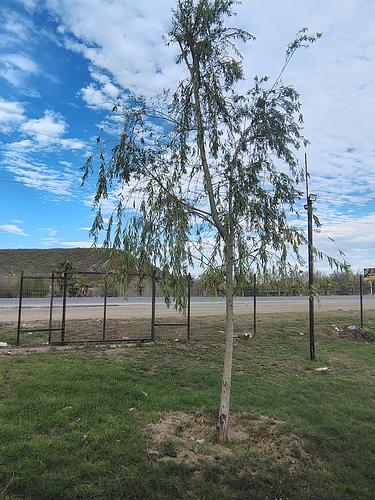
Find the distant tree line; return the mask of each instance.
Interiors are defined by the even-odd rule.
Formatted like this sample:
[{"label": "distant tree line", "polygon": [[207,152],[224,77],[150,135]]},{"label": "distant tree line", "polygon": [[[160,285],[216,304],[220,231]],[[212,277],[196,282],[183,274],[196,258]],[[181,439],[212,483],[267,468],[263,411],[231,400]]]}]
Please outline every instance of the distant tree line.
[{"label": "distant tree line", "polygon": [[[308,276],[306,272],[296,270],[284,276],[279,276],[276,274],[271,274],[263,276],[257,276],[257,294],[262,295],[308,295]],[[319,295],[349,295],[359,293],[360,274],[349,270],[345,272],[336,271],[329,274],[319,271],[315,272],[314,277],[314,286],[315,292]],[[243,290],[241,294],[252,295],[252,284],[250,281],[248,287]],[[371,291],[371,284],[368,282],[364,282],[364,293],[368,295]]]},{"label": "distant tree line", "polygon": [[[286,274],[282,275],[276,272],[271,272],[262,275],[258,274],[256,278],[257,294],[261,296],[277,296],[300,295],[308,295],[308,273],[301,270],[295,269]],[[359,289],[360,273],[354,273],[350,270],[344,272],[336,271],[329,274],[319,271],[315,272],[314,277],[314,288],[317,295],[350,295],[359,293]],[[236,295],[241,296],[253,296],[253,276],[249,276],[244,285],[237,285],[236,291]],[[205,286],[204,278],[194,280],[192,295],[209,295],[208,291]],[[371,283],[364,281],[364,294],[371,294]],[[224,296],[224,287],[219,284],[216,289],[217,296]],[[375,283],[374,285],[374,295],[375,293]]]},{"label": "distant tree line", "polygon": [[[289,274],[282,276],[276,273],[269,273],[265,275],[257,275],[257,295],[265,296],[308,295],[308,276],[303,271],[293,270]],[[334,272],[327,274],[319,271],[315,273],[315,290],[318,295],[350,295],[359,293],[359,273],[354,273],[350,270],[346,272]],[[104,295],[104,276],[89,276],[76,274],[76,267],[70,261],[64,261],[57,267],[61,274],[65,268],[69,271],[68,286],[67,292],[69,297],[80,296],[85,296],[90,289],[91,294],[100,296]],[[36,298],[49,297],[51,280],[46,278],[24,280],[24,297]],[[0,297],[17,297],[19,292],[19,276],[0,276]],[[151,292],[151,282],[150,277],[146,277],[143,281],[135,280],[128,291],[131,296],[139,295],[150,296]],[[123,284],[114,276],[107,283],[107,296],[122,296],[124,293]],[[204,296],[209,295],[203,279],[198,278],[193,280],[191,292],[193,296]],[[241,287],[237,286],[236,295],[245,296],[253,296],[253,285],[252,276],[249,276],[246,284]],[[57,279],[55,283],[55,295],[59,297],[62,293],[62,280]],[[364,282],[364,294],[370,294],[371,286],[369,282]],[[220,284],[217,288],[217,296],[224,296],[224,288]]]}]

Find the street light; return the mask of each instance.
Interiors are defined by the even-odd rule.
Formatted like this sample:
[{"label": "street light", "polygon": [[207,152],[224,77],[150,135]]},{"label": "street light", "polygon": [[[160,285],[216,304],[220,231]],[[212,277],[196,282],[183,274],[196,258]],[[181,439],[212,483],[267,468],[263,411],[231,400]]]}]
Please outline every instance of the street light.
[{"label": "street light", "polygon": [[313,250],[313,204],[317,199],[317,195],[310,193],[307,197],[307,204],[303,206],[307,210],[308,220],[308,256],[309,278],[309,325],[310,347],[310,359],[313,360],[315,359],[315,352],[314,309],[314,304],[313,287],[314,283]]}]

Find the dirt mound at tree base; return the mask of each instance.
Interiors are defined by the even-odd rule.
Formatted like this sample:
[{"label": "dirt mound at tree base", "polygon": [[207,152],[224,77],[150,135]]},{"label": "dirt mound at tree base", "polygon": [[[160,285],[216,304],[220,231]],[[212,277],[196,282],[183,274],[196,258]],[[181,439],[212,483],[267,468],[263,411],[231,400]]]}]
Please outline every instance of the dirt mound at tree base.
[{"label": "dirt mound at tree base", "polygon": [[192,465],[199,469],[199,465],[213,464],[220,465],[229,461],[236,460],[236,456],[242,452],[259,454],[265,459],[287,467],[291,472],[298,467],[299,462],[314,458],[306,452],[303,445],[302,439],[295,434],[287,431],[285,422],[261,415],[256,416],[244,413],[239,413],[231,415],[229,431],[229,442],[227,447],[215,442],[216,432],[216,426],[212,417],[204,413],[188,414],[181,412],[172,412],[166,414],[152,427],[147,446],[150,459],[162,462],[171,460]]}]

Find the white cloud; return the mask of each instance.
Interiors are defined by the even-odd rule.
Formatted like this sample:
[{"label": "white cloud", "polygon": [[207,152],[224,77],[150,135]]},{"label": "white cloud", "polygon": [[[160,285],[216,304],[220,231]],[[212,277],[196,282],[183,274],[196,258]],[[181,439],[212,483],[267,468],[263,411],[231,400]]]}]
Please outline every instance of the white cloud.
[{"label": "white cloud", "polygon": [[87,148],[86,143],[79,139],[65,138],[63,138],[58,141],[58,144],[63,148],[74,150],[81,150]]},{"label": "white cloud", "polygon": [[86,146],[84,142],[78,139],[61,137],[67,132],[68,126],[66,122],[62,116],[46,109],[42,118],[26,120],[22,125],[21,130],[27,135],[31,135],[35,142],[41,147],[47,146],[54,147],[59,147],[67,149],[84,149]]},{"label": "white cloud", "polygon": [[60,241],[59,244],[59,246],[76,248],[90,248],[93,246],[93,242],[91,241]]},{"label": "white cloud", "polygon": [[15,47],[19,44],[24,42],[30,39],[30,34],[32,27],[28,20],[14,11],[4,9],[0,11],[0,20],[2,28],[0,35],[0,47],[9,50],[9,47]]},{"label": "white cloud", "polygon": [[82,98],[87,104],[90,107],[94,109],[101,109],[109,111],[113,108],[114,104],[117,103],[121,95],[122,91],[119,87],[113,84],[110,76],[99,71],[91,67],[90,72],[94,82],[81,89],[80,94]]},{"label": "white cloud", "polygon": [[354,216],[344,221],[341,221],[337,223],[332,223],[325,226],[322,232],[335,239],[336,242],[342,245],[348,246],[348,245],[357,247],[361,246],[362,248],[373,249],[375,245],[375,214],[371,214],[360,217],[356,217]]},{"label": "white cloud", "polygon": [[124,88],[149,94],[153,94],[156,89],[161,90],[175,81],[181,73],[181,67],[177,67],[174,63],[174,49],[169,48],[164,45],[161,38],[167,31],[169,25],[171,8],[175,3],[170,0],[160,0],[153,2],[146,0],[139,0],[136,4],[128,0],[113,0],[109,2],[98,0],[47,0],[47,6],[57,15],[61,22],[61,32],[69,33],[76,38],[66,37],[66,46],[84,55],[94,67],[107,71],[114,77],[114,83]]},{"label": "white cloud", "polygon": [[41,161],[40,158],[43,153],[43,149],[41,145],[30,140],[22,140],[8,144],[3,151],[3,164],[7,171],[13,174],[15,180],[31,188],[41,191],[47,192],[58,197],[69,198],[73,196],[75,188],[79,180],[79,172],[73,172],[51,167]]},{"label": "white cloud", "polygon": [[[13,101],[7,101],[0,96],[0,132],[8,133],[17,128],[26,135],[31,136],[33,140],[27,139],[23,139],[10,144],[7,147],[8,151],[13,150],[24,151],[25,149],[31,152],[47,146],[51,148],[78,150],[82,150],[86,148],[86,143],[79,139],[62,137],[67,133],[68,125],[62,116],[47,109],[41,118],[33,119],[27,119],[25,115],[25,109],[21,103]],[[66,165],[73,165],[66,161]]]},{"label": "white cloud", "polygon": [[40,71],[38,65],[31,59],[23,54],[19,53],[12,53],[8,54],[2,54],[1,59],[2,63],[19,69],[29,73],[36,74]]},{"label": "white cloud", "polygon": [[48,238],[51,238],[57,235],[58,234],[58,230],[53,228],[45,227],[47,228],[40,228],[37,230],[46,233]]},{"label": "white cloud", "polygon": [[0,96],[0,132],[7,133],[11,131],[13,127],[18,125],[20,123],[25,119],[24,108],[22,104],[18,102],[12,101],[8,101],[4,99]]},{"label": "white cloud", "polygon": [[3,20],[3,31],[13,35],[20,39],[25,40],[26,38],[27,30],[24,23],[19,20],[16,15],[9,13]]},{"label": "white cloud", "polygon": [[19,2],[18,3],[22,4],[25,8],[29,10],[33,10],[37,7],[38,3],[38,0],[15,0]]},{"label": "white cloud", "polygon": [[42,245],[51,246],[51,247],[58,246],[58,240],[56,237],[59,231],[57,229],[46,227],[48,228],[40,228],[37,230],[45,234],[44,235],[40,241]]},{"label": "white cloud", "polygon": [[366,267],[373,267],[375,260],[374,250],[375,242],[375,235],[374,231],[375,223],[375,214],[345,216],[336,222],[331,222],[323,227],[321,233],[316,233],[316,243],[319,249],[333,256],[340,258],[339,250],[343,252],[351,265],[354,271],[360,270]]},{"label": "white cloud", "polygon": [[64,248],[90,248],[94,245],[92,241],[63,241],[52,238],[46,238],[41,240],[41,244],[47,246],[55,248],[61,247]]},{"label": "white cloud", "polygon": [[66,128],[66,122],[58,115],[50,111],[45,111],[43,118],[29,120],[24,123],[21,128],[25,133],[33,135],[38,142],[50,142],[50,139],[55,139],[61,136],[65,132]]},{"label": "white cloud", "polygon": [[[53,247],[60,247],[77,248],[75,247],[84,248],[89,248],[93,246],[93,241],[86,241],[88,240],[80,241],[63,241],[57,236],[59,232],[57,229],[46,227],[48,228],[41,228],[38,230],[46,234],[40,241],[41,244],[46,246]],[[78,228],[81,229],[86,229],[84,228]]]},{"label": "white cloud", "polygon": [[[237,7],[239,15],[230,22],[245,28],[257,36],[257,41],[244,47],[246,80],[242,86],[249,86],[255,74],[267,74],[272,78],[276,77],[283,62],[286,47],[300,27],[310,26],[312,31],[324,31],[324,38],[309,50],[298,53],[283,76],[285,81],[294,83],[301,93],[306,121],[306,134],[312,141],[310,152],[313,188],[328,195],[327,174],[333,173],[333,184],[339,178],[342,185],[341,194],[351,195],[354,180],[359,185],[358,170],[362,169],[363,186],[374,187],[369,175],[374,162],[373,131],[375,88],[373,81],[373,62],[375,55],[375,37],[370,20],[375,17],[375,2],[355,0],[345,2],[317,0],[313,8],[308,0],[282,2],[272,0],[266,3],[245,2]],[[173,0],[161,0],[151,3],[146,0],[139,0],[136,4],[129,0],[113,0],[109,3],[103,0],[47,0],[48,7],[58,16],[68,47],[83,54],[91,65],[92,82],[81,90],[81,95],[90,107],[109,110],[115,98],[117,86],[150,95],[166,87],[173,87],[181,76],[182,67],[174,65],[174,49],[165,47],[161,37],[168,31]],[[354,146],[358,154],[350,156],[346,151],[349,146]],[[114,83],[118,85],[109,93],[104,90]]]},{"label": "white cloud", "polygon": [[[17,126],[22,133],[30,137],[5,144],[2,148],[2,164],[7,171],[13,174],[15,180],[31,188],[49,193],[60,198],[71,198],[74,194],[76,188],[80,183],[80,172],[73,167],[73,163],[62,160],[58,161],[62,167],[53,167],[49,165],[51,154],[59,154],[64,151],[81,152],[85,155],[87,148],[86,144],[79,139],[65,137],[68,127],[67,123],[61,115],[47,110],[41,118],[31,119],[26,119],[23,107],[18,103],[10,103],[0,99],[0,131],[11,132],[11,125]],[[83,163],[83,157],[79,161]]]},{"label": "white cloud", "polygon": [[63,176],[56,171],[47,167],[41,167],[30,165],[25,165],[25,168],[19,167],[20,168],[10,167],[7,169],[14,174],[15,180],[31,188],[41,191],[45,191],[58,196],[71,197],[74,184],[74,180],[68,176]]},{"label": "white cloud", "polygon": [[30,57],[20,53],[12,53],[8,54],[2,54],[0,61],[0,77],[6,80],[11,85],[15,87],[21,91],[26,95],[37,97],[40,95],[38,91],[30,87],[27,83],[29,77],[37,75],[41,72],[39,67]]},{"label": "white cloud", "polygon": [[111,110],[115,102],[110,102],[107,96],[98,88],[91,82],[87,87],[81,89],[81,95],[83,99],[87,104],[90,108],[97,109]]},{"label": "white cloud", "polygon": [[[23,53],[37,47],[40,41],[51,40],[55,45],[62,46],[56,34],[46,28],[44,24],[37,23],[33,22],[33,17],[27,12],[21,12],[16,9],[8,9],[5,7],[0,10],[0,23],[1,27],[0,38],[0,49],[3,48],[7,53],[12,47],[12,51],[18,50]],[[39,7],[42,8],[43,6],[42,2],[39,2]],[[36,0],[36,5],[39,1]]]},{"label": "white cloud", "polygon": [[29,236],[25,231],[15,224],[3,224],[1,225],[0,226],[0,231],[6,232],[9,233],[20,236]]},{"label": "white cloud", "polygon": [[81,95],[83,99],[87,104],[90,107],[94,109],[101,109],[110,111],[113,107],[116,101],[115,99],[111,99],[104,93],[102,89],[98,88],[92,83],[86,87],[81,89]]}]

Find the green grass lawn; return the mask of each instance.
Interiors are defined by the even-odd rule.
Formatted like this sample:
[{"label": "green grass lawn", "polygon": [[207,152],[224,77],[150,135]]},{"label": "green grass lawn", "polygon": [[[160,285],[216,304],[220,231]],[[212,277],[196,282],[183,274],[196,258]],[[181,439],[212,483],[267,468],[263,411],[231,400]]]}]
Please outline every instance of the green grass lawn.
[{"label": "green grass lawn", "polygon": [[[116,349],[96,349],[92,346],[83,350],[37,354],[23,354],[0,357],[0,497],[11,498],[256,498],[264,499],[311,498],[344,499],[373,498],[375,432],[374,345],[338,338],[329,334],[331,324],[353,324],[349,313],[331,313],[319,321],[317,340],[317,361],[313,363],[308,359],[308,337],[299,333],[306,330],[306,318],[292,315],[265,316],[261,318],[257,335],[251,340],[237,339],[235,343],[232,394],[232,413],[241,415],[242,421],[250,430],[251,438],[230,443],[229,450],[216,451],[214,459],[193,463],[183,463],[175,458],[177,442],[163,442],[158,456],[150,453],[152,431],[172,412],[198,415],[213,428],[218,407],[223,351],[222,321],[212,318],[194,320],[193,339],[188,345],[182,337],[176,342],[176,332],[161,333],[157,345],[145,347],[123,347]],[[265,417],[279,421],[276,429],[254,424]],[[244,318],[239,318],[235,329],[239,332],[249,329]],[[328,373],[315,372],[315,367],[329,367]],[[370,328],[375,327],[375,317],[368,315]]]}]

